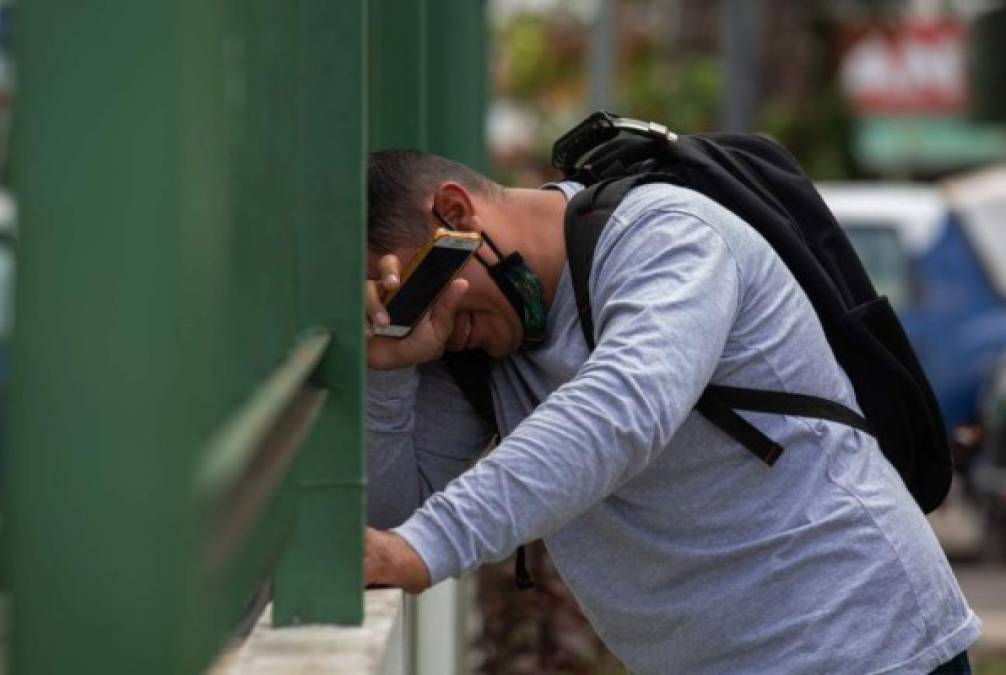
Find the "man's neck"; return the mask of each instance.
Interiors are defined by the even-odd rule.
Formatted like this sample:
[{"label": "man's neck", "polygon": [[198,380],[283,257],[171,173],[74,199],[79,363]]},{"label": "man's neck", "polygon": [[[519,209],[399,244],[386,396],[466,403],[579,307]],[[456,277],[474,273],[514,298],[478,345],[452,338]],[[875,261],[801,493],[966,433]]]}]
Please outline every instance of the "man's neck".
[{"label": "man's neck", "polygon": [[519,251],[529,267],[539,278],[543,287],[546,305],[550,307],[555,296],[566,260],[564,232],[565,195],[560,190],[520,189],[508,189],[506,214],[515,235],[511,249]]}]

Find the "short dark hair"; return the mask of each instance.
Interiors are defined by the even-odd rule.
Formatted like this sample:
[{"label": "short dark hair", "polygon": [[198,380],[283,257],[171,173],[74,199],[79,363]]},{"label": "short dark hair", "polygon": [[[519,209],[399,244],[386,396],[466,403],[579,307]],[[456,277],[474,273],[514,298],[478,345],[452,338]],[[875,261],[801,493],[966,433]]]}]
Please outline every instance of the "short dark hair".
[{"label": "short dark hair", "polygon": [[419,245],[430,235],[428,223],[429,214],[425,206],[429,197],[440,184],[446,181],[456,181],[473,192],[484,195],[493,195],[501,190],[500,186],[468,166],[431,153],[415,150],[387,150],[370,153],[367,179],[368,235],[368,247],[380,253],[388,252],[401,245]]}]

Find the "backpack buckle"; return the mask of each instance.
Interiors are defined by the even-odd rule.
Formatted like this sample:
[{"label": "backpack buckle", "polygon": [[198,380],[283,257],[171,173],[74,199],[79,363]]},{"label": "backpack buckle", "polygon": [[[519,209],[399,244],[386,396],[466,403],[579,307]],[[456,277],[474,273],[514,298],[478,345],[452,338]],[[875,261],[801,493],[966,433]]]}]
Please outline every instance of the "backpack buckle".
[{"label": "backpack buckle", "polygon": [[621,130],[665,141],[676,142],[680,139],[677,134],[669,130],[665,125],[655,122],[646,122],[632,118],[620,117],[605,111],[598,111],[588,117],[556,141],[553,147],[552,164],[566,175],[570,175],[581,169],[585,163],[584,159],[600,146],[616,137]]},{"label": "backpack buckle", "polygon": [[678,141],[678,135],[669,129],[664,125],[653,121],[647,122],[630,118],[615,117],[611,121],[613,125],[617,128],[673,142]]}]

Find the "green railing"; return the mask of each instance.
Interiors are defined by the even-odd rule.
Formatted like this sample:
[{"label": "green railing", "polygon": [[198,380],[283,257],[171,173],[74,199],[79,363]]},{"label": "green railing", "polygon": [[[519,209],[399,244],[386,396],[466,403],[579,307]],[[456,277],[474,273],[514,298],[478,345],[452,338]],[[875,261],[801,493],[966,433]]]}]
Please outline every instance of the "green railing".
[{"label": "green railing", "polygon": [[13,398],[5,474],[5,532],[12,602],[8,671],[15,673],[191,673],[201,671],[257,600],[271,589],[277,623],[357,623],[362,616],[362,536],[364,508],[362,289],[364,250],[365,153],[369,147],[423,146],[482,167],[486,36],[482,0],[264,0],[53,3],[42,0],[19,3],[15,38],[18,78],[14,171],[20,217]]}]

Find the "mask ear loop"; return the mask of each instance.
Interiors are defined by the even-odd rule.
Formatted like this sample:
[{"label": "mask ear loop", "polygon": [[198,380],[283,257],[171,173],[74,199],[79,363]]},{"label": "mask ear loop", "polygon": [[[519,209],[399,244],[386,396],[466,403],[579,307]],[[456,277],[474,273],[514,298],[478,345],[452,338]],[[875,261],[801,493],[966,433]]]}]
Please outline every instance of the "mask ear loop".
[{"label": "mask ear loop", "polygon": [[[480,235],[484,241],[490,248],[496,256],[498,261],[502,261],[504,257],[501,252],[484,230]],[[460,231],[454,227],[434,208],[432,212],[444,227],[452,231]],[[484,260],[477,251],[474,255],[479,261],[484,266],[488,269],[492,266]]]}]

